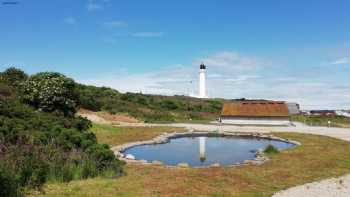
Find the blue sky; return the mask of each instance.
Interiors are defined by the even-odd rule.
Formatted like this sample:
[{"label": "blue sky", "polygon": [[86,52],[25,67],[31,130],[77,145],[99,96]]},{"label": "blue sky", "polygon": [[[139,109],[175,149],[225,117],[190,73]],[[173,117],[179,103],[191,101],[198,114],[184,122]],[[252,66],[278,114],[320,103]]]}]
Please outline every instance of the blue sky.
[{"label": "blue sky", "polygon": [[280,1],[276,0],[255,1],[249,0],[186,1],[154,0],[144,1],[130,0],[126,1],[116,0],[11,0],[18,4],[3,4],[4,0],[0,0],[0,71],[13,64],[31,74],[40,71],[59,71],[82,83],[112,87],[124,92],[128,91],[171,95],[176,94],[189,94],[197,91],[198,76],[198,64],[203,61],[208,67],[208,94],[212,97],[237,98],[261,98],[292,101],[298,102],[306,109],[323,108],[350,108],[350,1],[344,0],[325,1],[307,0]]}]

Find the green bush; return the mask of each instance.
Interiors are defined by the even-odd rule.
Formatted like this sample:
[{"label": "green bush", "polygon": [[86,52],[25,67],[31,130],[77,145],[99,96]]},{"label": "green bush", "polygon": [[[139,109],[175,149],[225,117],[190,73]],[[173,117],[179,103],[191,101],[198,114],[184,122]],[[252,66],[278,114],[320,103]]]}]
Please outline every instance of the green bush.
[{"label": "green bush", "polygon": [[78,179],[98,176],[113,171],[115,177],[122,175],[123,171],[123,163],[117,159],[107,145],[101,145],[97,143],[96,136],[88,130],[92,123],[84,118],[78,118],[37,111],[33,108],[23,104],[16,100],[5,100],[0,103],[0,166],[6,166],[7,173],[12,173],[11,176],[1,171],[1,181],[10,183],[10,186],[0,190],[16,190],[19,194],[25,187],[38,189],[48,180],[52,181],[65,182]]},{"label": "green bush", "polygon": [[14,94],[14,90],[9,86],[5,84],[0,82],[0,100],[3,99],[9,98],[13,96]]},{"label": "green bush", "polygon": [[174,110],[178,108],[178,107],[173,101],[169,100],[165,100],[160,103],[161,107],[162,108],[168,110]]},{"label": "green bush", "polygon": [[264,153],[270,154],[274,154],[279,153],[279,150],[274,146],[270,144],[264,149]]},{"label": "green bush", "polygon": [[26,74],[21,70],[14,67],[11,67],[5,70],[5,71],[0,73],[0,80],[7,83],[8,84],[12,86],[16,86],[20,85],[20,83],[24,81],[28,78],[27,74]]},{"label": "green bush", "polygon": [[22,95],[23,101],[43,111],[48,112],[55,112],[62,113],[67,116],[73,116],[76,110],[78,99],[78,93],[76,89],[76,84],[72,79],[68,78],[63,75],[59,73],[51,72],[42,72],[44,73],[39,73],[32,76],[27,80],[23,84],[22,89]]},{"label": "green bush", "polygon": [[18,180],[14,172],[11,170],[2,165],[0,165],[0,196],[5,197],[18,197],[23,196],[23,192]]},{"label": "green bush", "polygon": [[77,84],[77,89],[79,93],[79,101],[80,107],[94,111],[98,111],[102,109],[105,105],[116,100],[119,100],[119,96],[120,94],[118,91],[110,89],[111,88],[101,87],[102,88],[91,86],[87,86],[79,84]]}]

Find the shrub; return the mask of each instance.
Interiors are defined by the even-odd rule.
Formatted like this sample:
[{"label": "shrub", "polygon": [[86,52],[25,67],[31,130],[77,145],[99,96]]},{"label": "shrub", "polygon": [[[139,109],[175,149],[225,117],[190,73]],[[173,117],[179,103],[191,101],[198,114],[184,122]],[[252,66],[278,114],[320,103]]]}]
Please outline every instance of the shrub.
[{"label": "shrub", "polygon": [[[14,100],[4,100],[0,105],[0,166],[7,166],[4,168],[0,168],[0,186],[4,182],[9,182],[4,188],[0,188],[1,192],[11,191],[10,193],[16,194],[14,190],[20,193],[24,187],[33,188],[39,188],[48,180],[52,181],[65,182],[77,179],[99,176],[113,171],[115,176],[120,176],[123,171],[123,163],[117,159],[107,145],[102,145],[98,144],[95,135],[87,130],[91,126],[91,122],[85,118],[81,118],[58,116],[57,114],[35,111],[33,108]],[[6,168],[6,174],[2,171]]]},{"label": "shrub", "polygon": [[143,105],[147,105],[147,100],[145,98],[141,97],[137,98],[137,103]]},{"label": "shrub", "polygon": [[16,197],[23,196],[22,188],[21,187],[17,178],[12,170],[10,170],[4,166],[2,165],[0,165],[0,196],[5,197]]},{"label": "shrub", "polygon": [[0,100],[3,99],[9,98],[13,96],[14,94],[13,92],[15,91],[9,86],[5,84],[0,82]]},{"label": "shrub", "polygon": [[174,110],[178,108],[178,107],[173,101],[169,100],[165,100],[163,101],[162,101],[160,105],[161,105],[161,108],[168,110]]},{"label": "shrub", "polygon": [[67,116],[73,116],[76,110],[77,103],[78,99],[78,93],[76,92],[75,83],[72,79],[68,78],[61,74],[52,72],[42,72],[44,73],[39,73],[32,76],[23,84],[22,93],[23,101],[43,111],[48,112],[60,112]]},{"label": "shrub", "polygon": [[0,73],[0,77],[1,81],[3,81],[12,86],[18,86],[21,82],[25,81],[28,77],[22,70],[12,67],[9,68],[4,71],[5,72]]},{"label": "shrub", "polygon": [[270,154],[274,154],[279,153],[279,150],[274,146],[270,144],[264,149],[264,153]]},{"label": "shrub", "polygon": [[[98,111],[103,109],[101,108],[106,108],[106,105],[110,105],[109,104],[114,102],[120,100],[120,94],[118,91],[108,88],[104,87],[100,87],[88,86],[80,84],[77,84],[77,90],[79,93],[79,101],[80,107],[94,111]],[[118,105],[114,105],[114,107],[112,108],[114,108]]]}]

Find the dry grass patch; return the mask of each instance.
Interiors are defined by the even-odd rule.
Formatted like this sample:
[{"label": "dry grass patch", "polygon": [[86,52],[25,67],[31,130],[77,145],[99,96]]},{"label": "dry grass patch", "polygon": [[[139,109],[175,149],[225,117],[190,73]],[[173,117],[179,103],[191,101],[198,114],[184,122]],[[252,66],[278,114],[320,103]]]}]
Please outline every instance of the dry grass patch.
[{"label": "dry grass patch", "polygon": [[[277,154],[270,155],[272,160],[260,166],[225,167],[217,168],[196,169],[190,168],[186,169],[170,168],[159,166],[127,165],[126,168],[127,175],[117,179],[103,179],[99,178],[82,181],[76,181],[66,184],[51,184],[46,186],[44,196],[159,196],[253,196],[257,197],[270,196],[275,192],[294,186],[323,179],[342,175],[350,172],[350,143],[340,140],[328,137],[314,135],[291,133],[276,133],[277,136],[299,141],[302,145],[293,149],[287,150]],[[97,126],[95,125],[93,129],[96,133],[100,141],[116,145],[124,142],[151,138],[168,129],[160,128],[128,128],[128,130],[121,130],[125,128],[119,128],[115,131],[101,131],[103,126]],[[107,137],[104,133],[112,133]]]},{"label": "dry grass patch", "polygon": [[111,146],[119,145],[125,143],[136,141],[145,140],[149,140],[154,138],[165,132],[171,133],[174,132],[182,132],[186,130],[182,128],[166,127],[113,127],[112,125],[98,124],[93,124],[93,127],[90,129],[95,133],[99,143],[102,143],[107,144]]}]

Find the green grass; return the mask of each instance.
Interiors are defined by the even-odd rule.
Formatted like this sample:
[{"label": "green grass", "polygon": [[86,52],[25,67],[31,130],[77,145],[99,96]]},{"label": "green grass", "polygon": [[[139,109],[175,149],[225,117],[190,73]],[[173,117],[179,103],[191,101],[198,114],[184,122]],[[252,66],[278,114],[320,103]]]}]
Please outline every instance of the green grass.
[{"label": "green grass", "polygon": [[[191,168],[168,168],[160,166],[128,164],[126,167],[126,176],[116,179],[97,178],[80,181],[73,181],[67,184],[61,183],[46,185],[44,189],[45,193],[41,195],[50,197],[57,196],[164,196],[249,196],[264,197],[270,196],[275,192],[294,186],[331,177],[340,176],[350,172],[350,143],[345,141],[323,136],[305,134],[289,133],[275,133],[276,136],[301,142],[303,144],[295,148],[283,151],[278,154],[269,155],[271,160],[263,165],[257,166],[252,165],[236,167],[228,167],[197,169]],[[130,128],[124,129],[101,125],[94,125],[93,130],[97,135],[99,141],[107,142],[111,145],[116,145],[123,143],[140,139],[147,139],[169,129],[170,128]],[[158,131],[150,134],[154,129]]]},{"label": "green grass", "polygon": [[165,132],[171,133],[174,132],[181,132],[185,131],[185,130],[181,128],[167,127],[115,127],[111,125],[97,124],[93,124],[91,130],[95,133],[99,143],[107,144],[111,146],[119,145],[120,144],[135,141],[145,140],[149,140]]},{"label": "green grass", "polygon": [[334,127],[350,127],[350,118],[345,117],[341,116],[313,116],[297,115],[293,115],[295,116],[291,116],[291,120],[307,124],[307,125],[316,126],[328,126],[328,121],[331,121],[331,126]]}]

